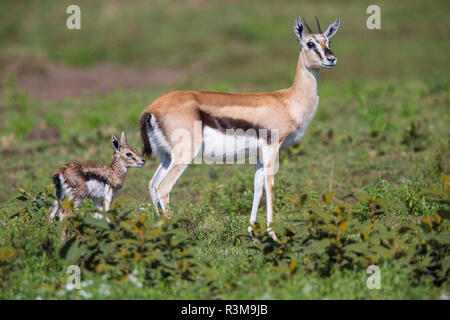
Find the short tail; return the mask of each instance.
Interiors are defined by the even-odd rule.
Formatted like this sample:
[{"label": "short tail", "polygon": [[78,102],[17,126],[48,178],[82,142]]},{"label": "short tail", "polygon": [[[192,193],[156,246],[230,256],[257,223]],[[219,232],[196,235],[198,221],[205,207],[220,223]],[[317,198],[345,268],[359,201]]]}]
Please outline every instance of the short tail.
[{"label": "short tail", "polygon": [[145,112],[141,115],[140,120],[140,122],[139,120],[141,137],[143,144],[143,155],[146,156],[144,155],[150,156],[152,152],[148,134],[149,129],[151,126],[150,121],[152,117],[151,113]]},{"label": "short tail", "polygon": [[55,174],[52,176],[53,184],[55,185],[56,193],[56,200],[61,200],[62,198],[62,187],[60,178],[59,174]]}]

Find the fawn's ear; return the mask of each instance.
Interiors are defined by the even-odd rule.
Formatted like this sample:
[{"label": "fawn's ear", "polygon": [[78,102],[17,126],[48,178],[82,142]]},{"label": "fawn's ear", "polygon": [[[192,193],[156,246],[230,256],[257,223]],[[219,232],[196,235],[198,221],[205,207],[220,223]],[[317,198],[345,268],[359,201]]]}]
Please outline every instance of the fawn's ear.
[{"label": "fawn's ear", "polygon": [[121,135],[121,139],[120,143],[123,147],[123,145],[127,145],[127,142],[125,132],[123,131]]},{"label": "fawn's ear", "polygon": [[111,140],[114,151],[114,153],[120,152],[119,151],[119,143],[117,139],[113,134],[111,137]]}]

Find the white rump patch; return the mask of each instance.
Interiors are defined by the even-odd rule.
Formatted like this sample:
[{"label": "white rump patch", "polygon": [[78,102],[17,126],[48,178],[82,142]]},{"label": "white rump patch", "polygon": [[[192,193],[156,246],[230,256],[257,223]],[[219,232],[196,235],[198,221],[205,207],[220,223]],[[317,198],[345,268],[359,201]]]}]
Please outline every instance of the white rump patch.
[{"label": "white rump patch", "polygon": [[169,154],[171,153],[171,149],[167,142],[165,137],[162,131],[159,127],[155,119],[155,117],[152,113],[152,116],[150,120],[150,129],[147,125],[147,133],[152,150],[157,154],[159,158],[163,158],[163,154]]},{"label": "white rump patch", "polygon": [[71,188],[69,184],[65,183],[65,179],[64,178],[60,173],[59,177],[61,184],[61,200],[62,200],[69,196],[71,192]]}]

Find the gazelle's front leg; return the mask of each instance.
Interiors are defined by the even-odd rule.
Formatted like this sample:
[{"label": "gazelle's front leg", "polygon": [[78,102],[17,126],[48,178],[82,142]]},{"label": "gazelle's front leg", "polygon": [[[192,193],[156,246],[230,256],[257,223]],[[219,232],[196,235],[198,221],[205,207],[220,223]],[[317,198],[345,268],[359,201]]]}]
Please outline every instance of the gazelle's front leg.
[{"label": "gazelle's front leg", "polygon": [[273,214],[274,192],[274,179],[275,175],[278,165],[278,154],[279,146],[269,145],[263,148],[264,176],[264,182],[266,194],[267,206],[267,230],[270,236],[276,241],[278,240],[277,236],[270,226],[273,222]]},{"label": "gazelle's front leg", "polygon": [[256,240],[254,237],[253,231],[251,226],[254,226],[254,224],[256,220],[258,208],[261,198],[263,192],[264,180],[264,167],[262,163],[258,160],[258,161],[255,168],[254,185],[254,194],[251,214],[250,221],[250,225],[252,225],[248,227],[248,231],[251,237],[252,237],[254,241]]},{"label": "gazelle's front leg", "polygon": [[273,213],[274,191],[274,175],[267,174],[264,178],[265,178],[265,188],[266,192],[267,208],[267,230],[269,235],[276,241],[278,240],[278,239],[275,233],[270,226],[273,222]]}]

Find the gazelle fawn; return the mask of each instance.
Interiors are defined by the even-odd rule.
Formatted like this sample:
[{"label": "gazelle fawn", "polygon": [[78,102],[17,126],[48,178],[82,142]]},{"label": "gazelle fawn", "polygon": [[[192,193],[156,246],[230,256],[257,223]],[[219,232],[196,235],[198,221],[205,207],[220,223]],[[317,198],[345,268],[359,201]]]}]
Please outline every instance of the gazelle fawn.
[{"label": "gazelle fawn", "polygon": [[[141,167],[145,164],[145,160],[139,155],[135,148],[127,144],[126,135],[122,132],[120,145],[115,135],[111,137],[112,145],[114,151],[110,166],[100,165],[89,162],[72,162],[65,165],[53,173],[52,179],[56,189],[56,195],[49,219],[53,222],[59,210],[61,220],[65,218],[65,212],[59,208],[59,201],[63,200],[67,198],[72,201],[75,209],[85,198],[93,199],[95,207],[101,211],[108,211],[112,200],[116,191],[121,188],[124,182],[129,167]],[[95,217],[102,218],[101,214],[97,213]]]},{"label": "gazelle fawn", "polygon": [[[153,150],[159,157],[161,162],[149,184],[149,190],[154,205],[159,213],[165,214],[171,189],[184,171],[201,150],[214,149],[214,156],[233,157],[242,151],[246,152],[253,144],[261,156],[257,158],[254,180],[254,196],[250,219],[249,233],[253,236],[252,227],[256,220],[258,208],[264,187],[266,192],[267,208],[267,231],[276,241],[277,237],[270,226],[273,222],[274,180],[275,171],[273,170],[280,148],[285,148],[300,140],[316,111],[319,101],[317,88],[320,69],[335,67],[337,59],[329,47],[329,40],[338,30],[340,19],[336,19],[323,33],[317,19],[319,33],[313,33],[309,25],[298,17],[294,23],[294,32],[301,47],[294,82],[290,88],[271,92],[253,93],[233,93],[206,91],[172,91],[158,98],[142,112],[140,119],[141,138],[144,144],[144,154],[150,154]],[[243,137],[232,133],[239,129],[260,132],[264,130],[277,133],[275,139],[273,134],[257,134],[250,138],[243,149],[236,148],[236,142]],[[188,139],[179,139],[182,132],[187,133]],[[305,33],[305,25],[310,33]]]}]

